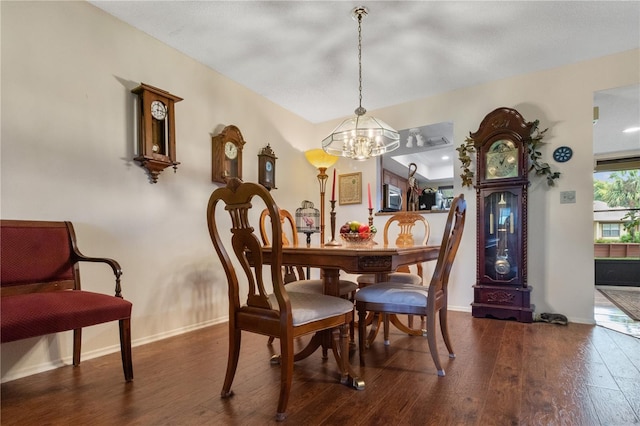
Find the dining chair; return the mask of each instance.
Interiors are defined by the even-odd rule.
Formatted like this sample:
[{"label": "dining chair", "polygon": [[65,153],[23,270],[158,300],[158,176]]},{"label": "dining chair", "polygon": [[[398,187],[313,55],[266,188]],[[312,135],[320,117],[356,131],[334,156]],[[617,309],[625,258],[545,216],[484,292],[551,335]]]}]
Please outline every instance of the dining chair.
[{"label": "dining chair", "polygon": [[[383,241],[385,246],[389,245],[390,237],[390,230],[399,230],[396,238],[394,242],[397,247],[404,247],[416,245],[414,230],[416,224],[422,224],[422,236],[418,241],[418,245],[426,245],[430,235],[430,229],[429,224],[423,216],[419,214],[408,212],[400,212],[390,217],[385,224],[383,232]],[[423,283],[423,270],[422,263],[418,263],[414,265],[416,269],[415,273],[411,272],[409,265],[402,266],[395,271],[389,274],[388,281],[393,282],[406,283],[420,285]],[[361,287],[375,283],[375,274],[364,274],[357,277],[357,282]]]},{"label": "dining chair", "polygon": [[[430,235],[430,227],[428,222],[422,215],[404,211],[395,214],[389,218],[385,224],[383,231],[383,241],[385,246],[389,245],[391,231],[399,231],[394,242],[396,246],[404,247],[416,245],[416,236],[413,231],[416,224],[422,225],[422,237],[418,241],[418,245],[426,245]],[[404,265],[388,275],[388,281],[392,282],[405,283],[417,285],[423,285],[424,280],[423,269],[423,264],[420,262],[413,265]],[[374,340],[379,329],[380,323],[384,320],[385,331],[383,335],[388,336],[389,323],[387,318],[378,317],[377,322],[369,336],[369,341]],[[362,287],[376,283],[376,278],[375,274],[363,274],[357,277],[358,287]],[[413,328],[413,316],[409,314],[408,321],[409,328]],[[424,318],[422,318],[422,325],[424,328]],[[370,317],[371,322],[376,318]],[[388,345],[388,338],[384,340]]]},{"label": "dining chair", "polygon": [[[290,291],[318,294],[324,294],[322,279],[311,279],[305,278],[303,267],[297,266],[284,266],[284,281]],[[280,209],[280,220],[282,228],[282,243],[284,247],[291,246],[297,246],[299,242],[294,219],[290,212],[284,209]],[[267,229],[267,219],[270,218],[269,210],[265,209],[261,212],[260,219],[260,232],[262,241],[265,246],[270,246],[270,241]],[[347,280],[339,280],[339,292],[340,296],[345,296],[353,300],[353,294],[358,287],[357,283]],[[291,242],[289,240],[290,236]]]},{"label": "dining chair", "polygon": [[[324,294],[324,288],[323,279],[313,279],[305,278],[304,269],[300,266],[291,266],[283,265],[284,282],[289,292],[297,292],[313,294]],[[294,219],[290,212],[284,209],[279,209],[280,219],[282,231],[282,243],[283,247],[292,246],[297,246],[299,241]],[[354,293],[358,288],[358,284],[354,282],[346,280],[339,280],[339,295],[348,299],[353,302]],[[267,221],[271,217],[268,209],[264,209],[261,213],[260,218],[260,233],[262,241],[265,246],[269,246],[270,242]],[[352,321],[349,329],[350,341],[354,343],[354,322]],[[268,341],[269,345],[273,343],[275,337],[271,336]],[[324,355],[326,358],[326,351]]]},{"label": "dining chair", "polygon": [[[272,217],[279,217],[279,210],[267,189],[256,183],[243,182],[237,178],[230,178],[226,186],[215,190],[210,197],[207,209],[207,222],[210,236],[227,278],[229,303],[229,348],[226,373],[221,395],[223,399],[233,395],[231,388],[239,361],[242,331],[277,337],[280,341],[281,359],[280,389],[276,415],[277,422],[284,420],[292,382],[294,359],[294,339],[300,336],[324,330],[332,334],[331,345],[334,352],[348,353],[347,328],[353,317],[353,304],[349,300],[333,296],[293,292],[289,292],[283,282],[282,271],[282,237],[281,222],[277,220],[271,221],[272,247],[268,260],[252,223],[250,210],[254,204],[263,203]],[[349,373],[348,356],[335,357],[339,360],[340,382],[347,383]],[[228,221],[224,219],[224,211],[228,212],[231,222],[230,237],[221,235],[219,227],[228,225]],[[264,284],[269,274],[274,293],[268,293]],[[246,301],[241,304],[240,295],[246,293]],[[242,281],[237,277],[240,270]]]},{"label": "dining chair", "polygon": [[[447,307],[449,275],[462,237],[466,214],[466,203],[462,194],[453,199],[448,216],[438,257],[434,272],[428,287],[408,283],[388,282],[377,283],[363,288],[357,292],[355,297],[359,320],[359,350],[360,364],[364,367],[364,355],[366,347],[366,320],[367,311],[373,311],[388,314],[403,314],[422,315],[426,317],[426,334],[429,348],[439,376],[444,376],[445,372],[441,365],[436,343],[435,316],[439,314],[440,329],[450,358],[455,358],[447,327]],[[389,339],[386,334],[385,340]]]}]

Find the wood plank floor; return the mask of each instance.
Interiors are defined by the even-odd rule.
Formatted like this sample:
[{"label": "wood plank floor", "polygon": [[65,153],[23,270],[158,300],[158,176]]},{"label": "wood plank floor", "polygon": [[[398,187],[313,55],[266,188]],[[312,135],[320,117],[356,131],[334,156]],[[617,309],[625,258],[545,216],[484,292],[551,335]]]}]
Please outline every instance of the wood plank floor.
[{"label": "wood plank floor", "polygon": [[[472,318],[469,313],[450,312],[450,330],[457,358],[450,361],[440,338],[439,349],[447,374],[445,378],[437,376],[424,338],[404,336],[394,329],[391,333],[391,346],[385,348],[379,335],[366,358],[367,366],[361,369],[355,356],[351,362],[366,381],[366,390],[357,391],[337,383],[337,369],[333,358],[323,361],[319,352],[297,364],[285,425],[619,425],[640,424],[640,340],[603,327],[569,323],[568,327],[544,323],[522,324],[515,322]],[[133,349],[135,380],[127,385],[123,379],[119,353],[83,362],[79,367],[70,366],[5,383],[1,387],[1,425],[273,425],[278,393],[279,367],[269,365],[269,358],[279,345],[269,348],[266,337],[244,334],[240,361],[233,388],[236,396],[225,400],[219,398],[226,366],[227,348],[227,325],[221,324]]]}]

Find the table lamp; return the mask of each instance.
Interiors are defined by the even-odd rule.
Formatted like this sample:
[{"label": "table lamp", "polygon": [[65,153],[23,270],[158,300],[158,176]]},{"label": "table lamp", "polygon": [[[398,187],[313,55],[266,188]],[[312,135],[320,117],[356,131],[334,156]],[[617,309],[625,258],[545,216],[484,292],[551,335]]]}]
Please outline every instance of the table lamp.
[{"label": "table lamp", "polygon": [[[338,161],[338,157],[327,153],[322,149],[313,149],[307,151],[304,153],[306,158],[309,163],[318,169],[318,173],[317,178],[320,184],[320,239],[321,245],[325,245],[325,236],[324,232],[325,224],[325,206],[324,202],[327,177],[326,170]],[[332,200],[335,200],[335,181],[334,184],[332,194]]]}]

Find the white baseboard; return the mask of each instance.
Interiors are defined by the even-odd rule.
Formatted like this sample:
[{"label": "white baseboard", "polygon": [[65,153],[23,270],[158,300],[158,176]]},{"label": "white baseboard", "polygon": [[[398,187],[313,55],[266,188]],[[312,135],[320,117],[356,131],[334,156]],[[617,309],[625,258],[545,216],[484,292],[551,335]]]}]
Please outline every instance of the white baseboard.
[{"label": "white baseboard", "polygon": [[[58,368],[73,365],[72,355],[34,365],[8,372],[0,381],[0,383],[4,383]],[[159,341],[164,339],[228,321],[228,316],[219,318],[201,323],[195,324],[164,332],[151,336],[143,337],[132,341],[132,347],[135,347],[154,342]],[[81,353],[81,360],[85,361],[96,358],[116,352],[120,352],[120,345],[117,344],[90,351]],[[135,365],[135,353],[133,359]]]}]

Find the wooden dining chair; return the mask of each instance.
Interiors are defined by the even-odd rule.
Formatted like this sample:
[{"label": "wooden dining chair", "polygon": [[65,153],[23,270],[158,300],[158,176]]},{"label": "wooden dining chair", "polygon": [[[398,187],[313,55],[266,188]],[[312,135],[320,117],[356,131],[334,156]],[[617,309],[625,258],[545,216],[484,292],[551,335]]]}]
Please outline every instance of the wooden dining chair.
[{"label": "wooden dining chair", "polygon": [[439,313],[440,328],[445,344],[449,352],[450,359],[455,357],[448,332],[447,323],[447,307],[449,275],[462,237],[466,214],[466,203],[462,194],[453,200],[445,227],[444,233],[436,266],[428,288],[420,285],[394,282],[377,283],[361,289],[357,292],[355,297],[359,320],[359,348],[360,364],[364,367],[364,355],[366,347],[366,320],[367,311],[373,311],[388,314],[403,314],[422,315],[426,317],[426,332],[429,348],[439,376],[444,376],[445,372],[441,365],[436,343],[435,316]]},{"label": "wooden dining chair", "polygon": [[[322,279],[309,279],[305,277],[303,268],[299,266],[284,266],[284,281],[290,291],[318,294],[324,294]],[[294,219],[290,212],[284,209],[280,209],[280,220],[282,228],[282,243],[284,247],[298,245],[298,235]],[[270,246],[270,241],[269,234],[267,231],[267,219],[271,217],[268,209],[264,209],[261,213],[260,218],[260,232],[262,241],[265,246]],[[353,294],[358,287],[357,283],[347,280],[339,280],[339,287],[340,295],[353,300]]]},{"label": "wooden dining chair", "polygon": [[[327,329],[332,335],[331,344],[334,352],[348,353],[347,328],[353,317],[353,303],[342,298],[324,295],[293,292],[289,292],[283,282],[282,271],[282,236],[281,223],[278,219],[271,222],[272,246],[268,260],[251,221],[250,210],[254,204],[264,204],[272,217],[279,217],[279,211],[269,192],[260,184],[244,182],[236,178],[231,178],[226,187],[220,187],[213,192],[208,202],[207,219],[210,236],[227,278],[229,302],[229,348],[227,366],[221,397],[226,398],[233,395],[231,387],[237,369],[241,343],[241,332],[245,331],[279,338],[281,350],[280,391],[276,414],[276,421],[284,420],[292,382],[294,357],[294,338]],[[349,375],[348,356],[338,356],[341,382],[347,383]],[[220,234],[219,223],[228,223],[223,216],[226,210],[231,220],[230,238]],[[243,285],[248,287],[247,299],[241,304],[240,295],[246,292],[241,290],[236,265],[239,265]],[[267,278],[263,271],[268,269],[274,293],[269,294],[266,290],[265,282]]]},{"label": "wooden dining chair", "polygon": [[[430,229],[429,224],[423,216],[419,214],[408,212],[400,212],[390,217],[385,224],[383,232],[383,242],[386,247],[389,243],[391,230],[399,230],[394,242],[397,247],[404,247],[416,245],[414,230],[416,224],[422,224],[422,236],[417,243],[419,245],[426,245],[430,235]],[[419,285],[423,284],[423,270],[422,263],[418,263],[414,265],[416,272],[412,272],[409,265],[405,265],[397,269],[396,271],[389,274],[389,281]],[[362,274],[357,279],[358,284],[362,287],[375,283],[375,274]]]},{"label": "wooden dining chair", "polygon": [[[313,294],[324,294],[324,288],[323,279],[311,279],[305,278],[304,269],[300,266],[293,266],[283,265],[284,282],[289,292],[299,292]],[[292,246],[297,246],[299,241],[294,219],[290,212],[284,209],[280,209],[280,219],[282,230],[282,243],[283,247]],[[339,295],[348,299],[353,302],[353,298],[358,287],[357,283],[346,280],[339,280]],[[268,209],[264,209],[261,213],[260,218],[260,233],[263,244],[266,246],[270,246],[270,241],[267,222],[271,217]],[[353,320],[349,328],[350,341],[354,343],[355,329]],[[275,337],[271,336],[268,341],[269,345],[273,343]],[[326,351],[324,354],[326,358]]]}]

